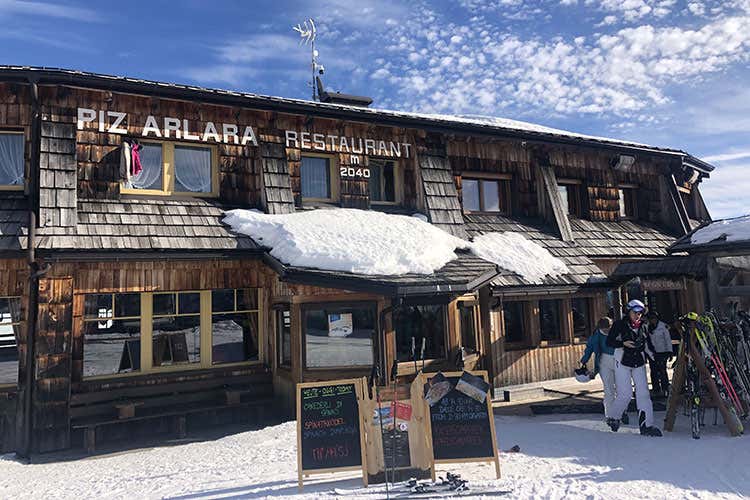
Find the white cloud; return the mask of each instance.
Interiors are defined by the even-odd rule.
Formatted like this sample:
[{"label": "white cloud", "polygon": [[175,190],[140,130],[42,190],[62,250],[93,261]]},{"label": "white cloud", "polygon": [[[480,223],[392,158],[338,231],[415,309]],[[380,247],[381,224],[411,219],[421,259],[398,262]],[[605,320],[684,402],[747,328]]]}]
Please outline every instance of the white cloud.
[{"label": "white cloud", "polygon": [[729,162],[717,162],[717,167],[711,174],[710,178],[700,185],[700,190],[713,218],[724,218],[750,214],[750,203],[748,195],[750,191],[750,177],[748,173],[750,169],[750,162],[745,161],[735,163]]},{"label": "white cloud", "polygon": [[0,0],[0,18],[14,15],[50,17],[64,19],[88,22],[100,21],[101,17],[96,11],[88,8],[44,2],[12,0]]},{"label": "white cloud", "polygon": [[729,162],[742,159],[750,158],[750,151],[742,151],[740,152],[723,153],[721,154],[711,155],[703,157],[702,159],[708,162]]}]

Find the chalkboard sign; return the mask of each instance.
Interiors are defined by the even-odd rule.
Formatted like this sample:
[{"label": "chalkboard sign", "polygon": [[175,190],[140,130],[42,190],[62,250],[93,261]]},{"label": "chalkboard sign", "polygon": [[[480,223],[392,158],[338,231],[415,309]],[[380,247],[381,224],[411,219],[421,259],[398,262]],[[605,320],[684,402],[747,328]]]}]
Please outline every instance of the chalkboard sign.
[{"label": "chalkboard sign", "polygon": [[[462,372],[443,373],[452,388],[436,402],[432,406],[428,405],[431,445],[434,462],[457,462],[492,461],[496,463],[497,477],[500,473],[491,400],[488,396],[485,402],[481,402],[455,389]],[[486,372],[472,372],[473,375],[483,376],[486,382]]]},{"label": "chalkboard sign", "polygon": [[320,472],[330,472],[341,470],[362,469],[364,478],[365,460],[363,441],[363,426],[359,406],[363,388],[363,379],[349,379],[332,381],[298,384],[297,392],[298,463],[300,487],[302,487],[302,475]]}]

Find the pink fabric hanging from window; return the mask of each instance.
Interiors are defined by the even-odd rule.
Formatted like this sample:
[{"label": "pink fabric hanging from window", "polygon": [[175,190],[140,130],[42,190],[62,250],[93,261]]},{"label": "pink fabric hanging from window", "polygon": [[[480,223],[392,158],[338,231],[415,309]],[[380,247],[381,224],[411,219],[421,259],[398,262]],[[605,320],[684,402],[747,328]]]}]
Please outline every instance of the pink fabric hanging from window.
[{"label": "pink fabric hanging from window", "polygon": [[131,148],[132,161],[131,164],[131,175],[135,176],[141,173],[143,169],[141,162],[140,156],[139,152],[141,148],[139,144],[133,144]]}]

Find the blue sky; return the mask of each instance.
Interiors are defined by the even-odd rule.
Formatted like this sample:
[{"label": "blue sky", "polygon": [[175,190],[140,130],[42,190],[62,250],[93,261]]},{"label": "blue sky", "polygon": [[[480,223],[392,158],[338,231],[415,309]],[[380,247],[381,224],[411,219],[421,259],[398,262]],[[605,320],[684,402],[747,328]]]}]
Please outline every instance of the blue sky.
[{"label": "blue sky", "polygon": [[750,213],[750,84],[750,0],[459,0],[455,1],[321,0],[314,2],[266,1],[161,1],[35,2],[0,0],[0,64],[43,65],[309,99],[309,51],[299,45],[291,26],[311,16],[317,20],[320,57],[326,68],[325,84],[338,91],[373,96],[376,107],[428,112],[493,115],[524,120],[584,133],[609,136],[683,149],[717,165],[717,170],[701,188],[714,218]]}]

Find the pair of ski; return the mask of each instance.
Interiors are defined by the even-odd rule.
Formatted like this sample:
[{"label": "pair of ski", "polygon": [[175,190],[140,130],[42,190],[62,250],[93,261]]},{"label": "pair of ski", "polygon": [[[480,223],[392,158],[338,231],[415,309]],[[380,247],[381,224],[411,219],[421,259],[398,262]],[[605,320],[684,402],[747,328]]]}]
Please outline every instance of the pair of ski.
[{"label": "pair of ski", "polygon": [[[389,490],[388,498],[419,499],[442,498],[458,498],[468,496],[481,496],[495,497],[511,493],[511,491],[485,487],[469,487],[467,480],[461,479],[460,475],[449,473],[445,479],[441,477],[439,482],[423,481],[412,479],[399,483],[392,484]],[[350,489],[335,489],[334,493],[339,496],[358,497],[370,497],[381,498],[385,491],[370,488]]]}]

